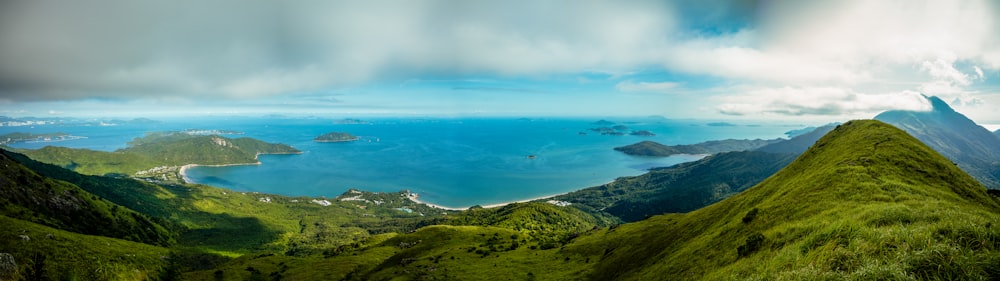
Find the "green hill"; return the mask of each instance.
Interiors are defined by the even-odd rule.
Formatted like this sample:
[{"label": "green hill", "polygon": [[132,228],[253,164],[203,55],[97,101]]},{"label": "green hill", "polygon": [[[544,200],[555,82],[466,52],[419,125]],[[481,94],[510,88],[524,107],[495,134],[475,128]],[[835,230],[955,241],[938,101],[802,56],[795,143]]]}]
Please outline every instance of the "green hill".
[{"label": "green hill", "polygon": [[0,267],[0,277],[13,277],[5,280],[167,280],[171,271],[171,252],[166,248],[118,239],[74,233],[0,215],[0,255],[9,254],[17,266],[17,271],[5,272],[6,267]]},{"label": "green hill", "polygon": [[682,215],[665,215],[584,236],[567,245],[566,251],[602,257],[590,277],[595,280],[710,279],[748,279],[767,280],[790,279],[862,279],[866,280],[917,279],[967,280],[1000,278],[1000,207],[996,198],[987,194],[984,187],[945,158],[903,131],[877,121],[852,121],[839,126],[788,166],[758,185],[716,204]]},{"label": "green hill", "polygon": [[258,163],[257,154],[289,154],[300,153],[300,151],[288,145],[268,143],[250,138],[240,138],[232,139],[215,135],[194,135],[181,132],[164,132],[162,133],[151,133],[142,138],[137,138],[130,142],[129,147],[111,152],[48,146],[37,150],[19,149],[15,151],[28,155],[33,159],[63,167],[83,174],[96,175],[116,174],[154,178],[166,177],[177,181],[177,171],[180,166],[190,164],[215,165],[232,164],[249,164]]},{"label": "green hill", "polygon": [[12,218],[23,220],[78,233],[118,238],[155,245],[166,246],[174,243],[174,238],[172,233],[149,217],[98,197],[70,183],[41,176],[23,166],[14,158],[10,157],[10,152],[0,150],[0,214]]}]

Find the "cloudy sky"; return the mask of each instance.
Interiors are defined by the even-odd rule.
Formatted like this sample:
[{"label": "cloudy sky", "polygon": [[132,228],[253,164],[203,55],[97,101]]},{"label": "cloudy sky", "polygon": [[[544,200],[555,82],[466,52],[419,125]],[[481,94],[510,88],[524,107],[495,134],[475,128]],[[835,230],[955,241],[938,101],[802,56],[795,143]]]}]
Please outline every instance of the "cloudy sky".
[{"label": "cloudy sky", "polygon": [[661,115],[672,118],[836,120],[871,117],[887,109],[925,109],[921,94],[939,96],[978,122],[1000,124],[1000,6],[992,1],[624,1],[207,1],[0,1],[0,116],[157,116],[179,114],[319,114],[567,116]]}]

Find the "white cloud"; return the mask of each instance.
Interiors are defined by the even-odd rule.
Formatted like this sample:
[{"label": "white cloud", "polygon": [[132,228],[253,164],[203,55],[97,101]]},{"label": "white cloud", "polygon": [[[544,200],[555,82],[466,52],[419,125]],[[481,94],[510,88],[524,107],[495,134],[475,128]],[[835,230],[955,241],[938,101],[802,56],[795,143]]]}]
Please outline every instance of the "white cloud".
[{"label": "white cloud", "polygon": [[627,81],[623,81],[616,84],[616,89],[623,92],[644,92],[663,93],[667,93],[680,87],[683,83],[675,82],[636,82],[628,79]]},{"label": "white cloud", "polygon": [[869,118],[880,112],[888,110],[930,110],[930,104],[919,93],[907,91],[887,94],[871,94],[857,93],[850,89],[829,87],[783,87],[779,88],[766,88],[751,90],[745,93],[729,95],[718,97],[720,104],[717,109],[721,114],[745,116],[749,115],[761,117],[774,116],[791,116],[814,115],[837,116],[851,116],[855,118]]},{"label": "white cloud", "polygon": [[933,1],[797,1],[785,2],[701,1],[697,4],[663,1],[551,1],[475,2],[446,0],[257,2],[231,1],[165,3],[110,0],[84,3],[42,0],[0,6],[0,100],[12,101],[106,98],[241,98],[323,91],[333,88],[419,79],[456,79],[480,77],[544,80],[554,74],[609,73],[615,82],[622,73],[667,71],[685,77],[711,76],[725,87],[739,87],[749,100],[727,99],[687,81],[655,82],[622,81],[615,86],[620,91],[671,92],[683,85],[688,95],[720,99],[720,110],[728,114],[755,114],[826,115],[892,108],[882,98],[907,90],[957,97],[974,102],[978,93],[967,90],[1000,68],[1000,5],[985,0]]}]

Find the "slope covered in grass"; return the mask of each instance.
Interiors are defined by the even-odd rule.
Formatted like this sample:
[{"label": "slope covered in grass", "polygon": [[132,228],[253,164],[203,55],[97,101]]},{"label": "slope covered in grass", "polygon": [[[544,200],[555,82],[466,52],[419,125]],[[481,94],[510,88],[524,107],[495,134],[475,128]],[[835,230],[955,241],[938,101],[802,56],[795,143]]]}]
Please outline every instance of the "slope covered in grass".
[{"label": "slope covered in grass", "polygon": [[10,254],[17,266],[16,272],[0,272],[0,276],[12,273],[14,280],[160,280],[170,272],[170,251],[166,248],[118,239],[74,233],[0,215],[0,253]]},{"label": "slope covered in grass", "polygon": [[155,245],[168,246],[174,242],[174,234],[149,217],[98,197],[70,183],[44,177],[25,167],[15,158],[9,156],[10,152],[0,150],[0,215],[32,222],[73,232],[118,238]]},{"label": "slope covered in grass", "polygon": [[667,278],[690,279],[882,279],[987,279],[1000,277],[1000,205],[979,183],[936,152],[899,129],[877,121],[852,121],[842,125],[828,134],[792,163],[766,180],[742,193],[702,209],[682,215],[665,215],[580,237],[565,248],[567,252],[604,256],[589,277],[598,280],[649,280]]},{"label": "slope covered in grass", "polygon": [[544,203],[520,203],[503,208],[470,210],[445,219],[443,223],[456,225],[435,225],[424,227],[412,233],[375,235],[359,241],[355,244],[326,251],[321,255],[299,256],[277,255],[248,255],[231,261],[216,268],[188,273],[184,277],[194,280],[246,280],[256,278],[274,278],[306,280],[326,279],[343,280],[561,280],[585,278],[588,268],[598,259],[564,252],[560,248],[577,235],[596,229],[596,221],[588,215],[575,209]]}]

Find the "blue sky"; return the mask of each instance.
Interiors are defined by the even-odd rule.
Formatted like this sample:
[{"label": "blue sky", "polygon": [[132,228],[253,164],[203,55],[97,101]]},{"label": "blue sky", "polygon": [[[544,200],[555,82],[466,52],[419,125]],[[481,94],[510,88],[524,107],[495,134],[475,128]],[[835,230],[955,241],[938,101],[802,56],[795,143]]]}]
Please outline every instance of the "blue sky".
[{"label": "blue sky", "polygon": [[101,1],[75,2],[41,0],[0,2],[0,116],[156,116],[215,114],[264,114],[444,116],[633,116],[660,115],[670,118],[843,121],[852,118],[869,118],[886,109],[927,109],[921,94],[939,96],[979,123],[1000,123],[1000,7],[992,1],[331,1],[227,1],[197,2]]}]

